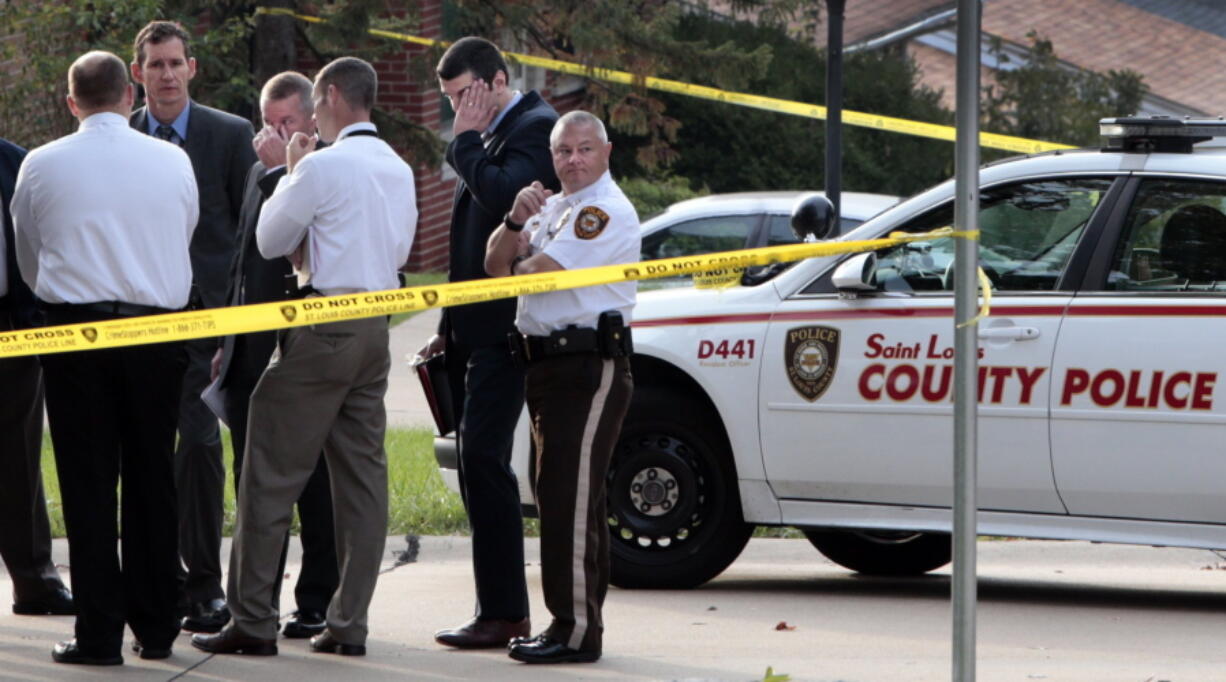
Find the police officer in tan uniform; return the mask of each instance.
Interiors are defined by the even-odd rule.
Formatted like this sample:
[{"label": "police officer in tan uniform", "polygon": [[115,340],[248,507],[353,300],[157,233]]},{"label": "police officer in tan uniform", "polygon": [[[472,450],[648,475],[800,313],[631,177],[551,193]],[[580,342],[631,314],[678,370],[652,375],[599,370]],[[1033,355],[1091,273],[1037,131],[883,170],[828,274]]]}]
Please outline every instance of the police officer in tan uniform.
[{"label": "police officer in tan uniform", "polygon": [[[534,638],[515,638],[508,647],[511,658],[528,663],[593,662],[601,656],[603,627],[601,609],[609,581],[609,539],[606,518],[606,473],[632,392],[629,323],[637,289],[634,281],[525,296],[520,299],[513,342],[526,365],[526,392],[537,456],[535,490],[541,522],[541,566],[546,605],[554,618],[550,626]],[[589,113],[576,110],[560,118],[551,133],[550,148],[563,193],[554,195],[538,182],[522,190],[501,225],[490,238],[485,267],[492,276],[517,275],[583,268],[638,261],[640,250],[639,222],[635,210],[607,171],[611,147],[601,120]]]}]

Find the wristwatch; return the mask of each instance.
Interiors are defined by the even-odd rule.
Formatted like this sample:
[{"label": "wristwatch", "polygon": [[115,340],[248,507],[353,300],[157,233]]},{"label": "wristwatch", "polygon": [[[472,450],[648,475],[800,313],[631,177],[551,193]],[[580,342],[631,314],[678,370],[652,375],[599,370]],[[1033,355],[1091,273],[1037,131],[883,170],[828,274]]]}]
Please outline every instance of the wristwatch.
[{"label": "wristwatch", "polygon": [[511,218],[511,212],[508,211],[504,216],[503,224],[509,231],[516,232],[521,232],[525,224],[516,222]]}]

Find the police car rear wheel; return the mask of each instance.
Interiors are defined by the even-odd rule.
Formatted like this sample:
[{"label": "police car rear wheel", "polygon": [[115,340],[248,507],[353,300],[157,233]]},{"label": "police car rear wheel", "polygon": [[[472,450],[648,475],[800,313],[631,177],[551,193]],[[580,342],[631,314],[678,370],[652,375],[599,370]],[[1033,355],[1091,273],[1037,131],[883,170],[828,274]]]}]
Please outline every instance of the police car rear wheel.
[{"label": "police car rear wheel", "polygon": [[825,556],[835,563],[863,574],[898,576],[923,574],[949,563],[951,559],[951,537],[946,534],[911,532],[875,531],[840,531],[804,529],[804,533],[810,542]]},{"label": "police car rear wheel", "polygon": [[611,538],[611,583],[624,588],[689,588],[703,584],[720,573],[739,555],[754,528],[743,521],[730,452],[724,436],[708,426],[719,421],[709,410],[682,395],[643,386],[635,391],[608,474],[608,519]]}]

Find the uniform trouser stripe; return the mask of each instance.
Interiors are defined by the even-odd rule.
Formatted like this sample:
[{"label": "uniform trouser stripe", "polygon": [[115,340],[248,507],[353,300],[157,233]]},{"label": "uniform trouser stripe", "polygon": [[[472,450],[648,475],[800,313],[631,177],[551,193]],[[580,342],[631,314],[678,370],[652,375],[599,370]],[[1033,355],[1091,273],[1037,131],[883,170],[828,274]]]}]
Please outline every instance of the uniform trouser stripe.
[{"label": "uniform trouser stripe", "polygon": [[528,366],[526,392],[536,451],[535,491],[541,522],[541,572],[545,603],[554,619],[544,634],[555,641],[577,650],[600,652],[603,629],[601,610],[609,579],[609,533],[607,525],[605,479],[633,388],[628,358],[603,359],[591,353],[553,358]]},{"label": "uniform trouser stripe", "polygon": [[592,457],[592,447],[609,393],[614,367],[613,359],[603,359],[600,382],[593,399],[584,425],[575,490],[575,501],[573,522],[574,532],[573,541],[574,545],[572,571],[575,624],[568,645],[572,650],[580,648],[587,630],[587,589],[584,563],[588,548],[586,542],[588,535],[588,503],[590,496],[590,469]]}]

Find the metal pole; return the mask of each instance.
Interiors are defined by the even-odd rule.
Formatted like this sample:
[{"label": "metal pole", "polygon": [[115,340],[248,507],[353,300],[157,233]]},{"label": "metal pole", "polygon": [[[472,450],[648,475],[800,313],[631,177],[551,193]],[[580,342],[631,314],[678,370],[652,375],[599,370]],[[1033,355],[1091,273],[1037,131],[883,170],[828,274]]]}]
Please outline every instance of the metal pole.
[{"label": "metal pole", "polygon": [[[977,584],[976,579],[977,501],[977,330],[977,325],[963,325],[977,314],[978,239],[955,239],[955,359],[953,565],[952,603],[953,621],[953,681],[965,682],[975,681]],[[954,218],[955,230],[966,231],[978,230],[979,129],[980,0],[959,0],[957,26],[956,119],[956,196]]]},{"label": "metal pole", "polygon": [[[835,225],[840,225],[841,189],[842,128],[843,74],[843,25],[845,0],[826,0],[828,21],[826,91],[827,115],[826,136],[825,193],[828,200],[834,205]],[[836,235],[841,230],[836,226]]]}]

